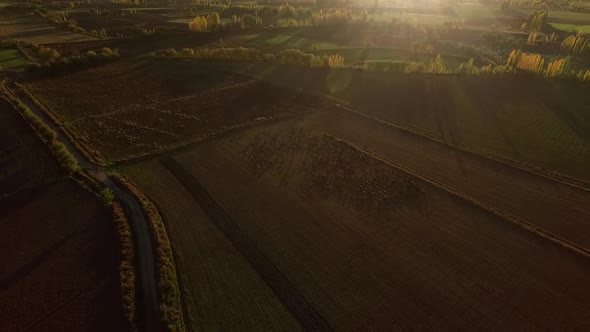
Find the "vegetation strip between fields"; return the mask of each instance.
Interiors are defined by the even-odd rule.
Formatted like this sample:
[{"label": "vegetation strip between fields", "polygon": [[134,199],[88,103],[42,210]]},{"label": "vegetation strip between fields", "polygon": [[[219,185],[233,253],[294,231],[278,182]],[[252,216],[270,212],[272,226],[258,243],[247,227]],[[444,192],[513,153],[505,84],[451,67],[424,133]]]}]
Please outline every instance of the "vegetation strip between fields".
[{"label": "vegetation strip between fields", "polygon": [[48,145],[51,151],[57,159],[59,163],[67,172],[72,173],[78,169],[78,163],[76,159],[63,143],[58,140],[56,132],[49,126],[20,100],[16,97],[9,93],[7,95],[9,100],[19,111],[23,117],[33,128]]},{"label": "vegetation strip between fields", "polygon": [[[92,181],[96,181],[112,190],[123,205],[128,218],[133,221],[133,227],[139,267],[142,295],[143,328],[147,331],[159,331],[157,318],[159,310],[155,279],[152,247],[144,215],[135,199],[128,193],[122,190],[101,170],[88,170],[92,177],[80,170],[79,163],[87,167],[91,165],[85,158],[84,154],[78,151],[72,137],[59,132],[59,123],[53,123],[50,117],[38,108],[37,104],[26,99],[28,106],[6,88],[6,93],[10,100],[21,110],[23,115],[40,133],[43,138],[49,141],[49,146],[56,155],[60,163],[68,172],[76,174],[81,177],[85,177]],[[128,278],[120,282],[129,282]],[[129,322],[132,327],[136,322]],[[129,276],[128,270],[125,274]]]},{"label": "vegetation strip between fields", "polygon": [[19,84],[15,84],[19,90],[19,94],[24,97],[25,103],[28,101],[34,105],[50,120],[54,123],[75,147],[86,159],[97,165],[104,166],[106,163],[104,159],[98,151],[89,147],[87,144],[80,144],[81,139],[79,137],[76,133],[69,129],[63,123],[47,106],[31,93],[28,87]]},{"label": "vegetation strip between fields", "polygon": [[182,314],[178,277],[175,265],[172,246],[167,234],[164,223],[156,207],[141,191],[137,185],[123,175],[117,174],[112,174],[111,177],[129,192],[139,202],[144,213],[147,217],[151,237],[155,246],[153,252],[157,263],[158,291],[160,298],[160,304],[161,318],[167,331],[171,331],[176,332],[185,330]]},{"label": "vegetation strip between fields", "polygon": [[247,129],[255,126],[266,125],[287,119],[299,117],[315,112],[318,112],[334,106],[332,105],[328,105],[313,109],[312,109],[299,113],[286,113],[273,116],[262,119],[258,119],[247,121],[238,125],[230,126],[218,131],[214,132],[203,138],[199,138],[189,141],[180,143],[166,148],[127,158],[112,161],[114,167],[121,167],[136,164],[145,161],[180,152],[191,148],[212,139],[217,139],[229,136],[241,130]]},{"label": "vegetation strip between fields", "polygon": [[325,135],[350,146],[358,151],[412,176],[465,201],[489,213],[518,226],[522,229],[531,232],[564,248],[590,259],[590,250],[569,241],[542,228],[509,214],[494,207],[484,204],[469,196],[463,194],[437,181],[433,180],[418,173],[409,168],[399,165],[383,159],[351,143],[325,133]]},{"label": "vegetation strip between fields", "polygon": [[191,194],[195,200],[209,216],[217,228],[221,230],[236,248],[246,259],[283,304],[299,322],[305,330],[314,331],[328,331],[333,330],[324,319],[274,264],[255,244],[225,212],[210,195],[204,187],[173,158],[168,157],[161,159],[161,163],[176,177]]}]

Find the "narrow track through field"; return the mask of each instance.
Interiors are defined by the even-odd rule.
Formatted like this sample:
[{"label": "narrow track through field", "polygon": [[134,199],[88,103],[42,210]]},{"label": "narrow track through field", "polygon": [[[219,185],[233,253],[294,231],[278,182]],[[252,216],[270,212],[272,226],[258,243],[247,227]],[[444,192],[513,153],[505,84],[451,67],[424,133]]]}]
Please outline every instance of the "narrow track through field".
[{"label": "narrow track through field", "polygon": [[247,236],[231,219],[210,195],[202,185],[176,161],[171,158],[164,158],[161,162],[171,173],[175,175],[209,216],[215,224],[227,237],[238,250],[254,268],[260,276],[307,331],[330,331],[331,329],[328,324],[272,262]]}]

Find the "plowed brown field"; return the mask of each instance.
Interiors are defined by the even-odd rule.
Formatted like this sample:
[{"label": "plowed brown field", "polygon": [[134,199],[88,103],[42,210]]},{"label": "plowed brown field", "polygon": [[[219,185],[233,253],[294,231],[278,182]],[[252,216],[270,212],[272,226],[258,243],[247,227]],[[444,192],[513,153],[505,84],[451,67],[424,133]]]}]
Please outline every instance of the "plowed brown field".
[{"label": "plowed brown field", "polygon": [[393,163],[413,170],[428,178],[443,184],[484,204],[501,210],[546,230],[568,241],[590,250],[590,231],[584,231],[590,229],[590,190],[583,190],[486,158],[471,154],[374,120],[364,116],[335,108],[331,110],[315,113],[298,122],[299,125],[340,138],[375,154]]},{"label": "plowed brown field", "polygon": [[126,168],[126,173],[134,179],[157,205],[166,223],[169,237],[173,241],[176,256],[177,270],[180,274],[184,292],[183,302],[188,314],[185,318],[194,329],[215,330],[231,330],[237,327],[247,330],[297,330],[298,324],[247,262],[220,230],[215,227],[208,216],[192,198],[183,186],[163,165],[156,161]]},{"label": "plowed brown field", "polygon": [[55,78],[39,80],[31,83],[32,90],[63,120],[66,125],[80,136],[83,144],[101,152],[108,159],[117,160],[126,159],[177,146],[206,137],[244,123],[281,115],[296,113],[323,106],[321,99],[274,86],[248,77],[224,72],[205,64],[196,64],[186,61],[147,61],[137,62],[123,61]]},{"label": "plowed brown field", "polygon": [[72,182],[67,181],[54,184],[31,195],[27,192],[16,194],[28,196],[24,199],[12,198],[8,200],[18,200],[19,204],[6,200],[0,201],[0,230],[4,237],[0,245],[1,260],[0,271],[0,330],[15,331],[27,330],[44,331],[123,331],[127,329],[122,309],[118,270],[119,262],[119,245],[112,218],[106,209],[101,206],[96,198]]},{"label": "plowed brown field", "polygon": [[59,173],[59,167],[56,160],[42,142],[35,134],[33,130],[5,98],[0,98],[0,199],[24,189],[30,189],[38,185],[48,182]]},{"label": "plowed brown field", "polygon": [[[269,125],[253,127],[200,145],[189,151],[162,160],[161,164],[135,165],[127,172],[149,190],[157,201],[175,200],[184,202],[183,211],[199,208],[198,216],[177,224],[170,204],[162,205],[166,220],[185,232],[203,222],[221,231],[285,306],[304,327],[317,326],[318,322],[337,330],[380,330],[396,328],[457,329],[525,328],[530,329],[590,329],[590,301],[584,284],[590,273],[588,258],[506,220],[481,206],[494,203],[496,208],[541,224],[577,243],[583,243],[584,236],[571,233],[549,218],[532,220],[533,207],[519,207],[518,199],[540,199],[543,212],[556,214],[567,206],[575,206],[565,216],[571,226],[583,234],[585,209],[585,194],[566,186],[486,160],[396,131],[376,121],[342,111],[328,110]],[[548,189],[556,189],[565,202],[551,205]],[[199,251],[193,243],[177,245],[183,253]],[[476,190],[477,184],[476,167],[481,168],[480,194]],[[512,193],[512,201],[497,195],[504,190]],[[198,315],[194,315],[196,327],[200,324]],[[465,182],[465,193],[459,191]]]}]

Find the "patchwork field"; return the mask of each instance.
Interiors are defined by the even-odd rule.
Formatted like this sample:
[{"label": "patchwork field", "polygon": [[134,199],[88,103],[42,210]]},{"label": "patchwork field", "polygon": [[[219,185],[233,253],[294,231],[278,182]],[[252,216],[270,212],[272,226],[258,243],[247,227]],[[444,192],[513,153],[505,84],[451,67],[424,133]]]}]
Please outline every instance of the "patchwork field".
[{"label": "patchwork field", "polygon": [[544,230],[580,247],[590,249],[590,234],[578,231],[590,227],[590,191],[576,188],[477,155],[471,154],[374,120],[362,115],[339,109],[334,109],[315,113],[304,118],[285,125],[290,128],[301,126],[339,138],[378,156],[392,163],[413,171],[483,204],[501,211]]},{"label": "patchwork field", "polygon": [[575,24],[561,23],[550,23],[551,26],[559,30],[561,30],[565,32],[570,33],[573,31],[583,34],[590,34],[590,25]]},{"label": "patchwork field", "polygon": [[43,19],[32,15],[22,16],[0,17],[0,36],[13,39],[17,39],[38,44],[44,44],[70,42],[78,42],[96,40],[97,38],[84,34],[61,30],[58,28],[50,25]]},{"label": "patchwork field", "polygon": [[[409,327],[466,329],[481,328],[589,328],[590,320],[584,314],[590,307],[582,286],[590,274],[586,258],[547,240],[415,175],[415,170],[409,172],[395,165],[408,155],[400,146],[414,144],[411,139],[389,133],[376,121],[365,125],[363,118],[352,118],[335,110],[326,110],[266,125],[259,125],[199,144],[189,151],[157,161],[126,167],[124,171],[140,184],[158,204],[175,234],[180,228],[186,239],[175,243],[180,257],[199,257],[210,244],[210,237],[192,229],[208,227],[228,240],[304,328],[330,327],[334,329],[379,329]],[[226,257],[235,261],[235,253],[219,250],[211,253],[206,270],[223,268]],[[195,327],[207,326],[216,311],[201,309],[202,315],[193,313]],[[224,298],[233,298],[230,308],[244,306],[247,300],[232,297],[239,291],[227,287]],[[431,163],[445,169],[444,150]],[[199,298],[198,289],[190,288],[186,297]],[[358,149],[355,145],[374,152],[377,158]],[[436,178],[453,185],[451,173],[448,178]],[[513,186],[522,190],[525,185],[515,181]],[[365,143],[353,139],[368,136]],[[379,146],[374,142],[395,141]],[[498,190],[511,184],[499,183]],[[517,175],[521,181],[528,181],[524,175]],[[423,174],[429,179],[437,173]]]},{"label": "patchwork field", "polygon": [[590,99],[584,83],[548,81],[531,79],[491,79],[458,77],[395,75],[384,73],[365,73],[346,70],[339,71],[307,70],[304,75],[300,69],[251,65],[247,66],[228,66],[228,70],[233,70],[266,79],[276,84],[287,86],[295,89],[302,88],[304,92],[329,94],[349,103],[352,108],[381,120],[407,126],[456,145],[466,146],[484,153],[490,153],[590,181],[590,114],[587,110]]},{"label": "patchwork field", "polygon": [[[149,3],[37,2],[5,7],[0,0],[0,38],[45,44],[57,51],[34,48],[41,62],[34,67],[17,48],[0,48],[3,83],[48,125],[81,166],[67,177],[48,148],[7,100],[0,98],[0,254],[0,331],[128,331],[128,301],[134,301],[136,325],[149,332],[164,326],[185,326],[187,331],[590,330],[590,121],[588,83],[569,75],[588,68],[588,56],[569,57],[562,73],[556,60],[565,55],[558,44],[572,30],[587,32],[590,14],[550,10],[546,21],[520,2],[378,1],[261,1],[169,3],[151,7]],[[92,193],[75,180],[86,175],[99,179],[124,205],[135,242],[135,300],[120,291],[129,287],[128,251],[122,249],[110,208],[103,206],[110,192]],[[514,47],[543,56],[543,67],[524,55],[499,70]],[[138,186],[114,185],[117,171]],[[470,58],[478,68],[491,63],[494,73],[469,69]],[[265,56],[257,56],[230,47],[252,47]],[[548,5],[581,9],[580,2]],[[117,51],[118,56],[107,57],[103,46]],[[411,66],[417,73],[399,74]]]},{"label": "patchwork field", "polygon": [[105,66],[51,79],[35,81],[31,83],[33,90],[68,126],[82,137],[83,143],[99,151],[107,158],[113,160],[124,159],[201,139],[210,135],[244,123],[282,115],[297,113],[324,106],[322,99],[301,94],[247,77],[216,70],[206,64],[195,64],[188,61],[146,61],[133,63],[121,61],[113,65]]}]

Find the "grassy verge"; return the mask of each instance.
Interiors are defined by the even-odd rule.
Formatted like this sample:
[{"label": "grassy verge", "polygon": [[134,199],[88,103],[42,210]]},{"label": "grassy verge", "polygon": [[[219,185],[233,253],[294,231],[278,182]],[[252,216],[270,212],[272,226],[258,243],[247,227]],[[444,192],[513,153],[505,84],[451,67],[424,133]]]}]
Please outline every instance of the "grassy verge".
[{"label": "grassy verge", "polygon": [[104,201],[101,196],[101,190],[104,190],[101,184],[84,172],[79,172],[72,177],[78,184],[97,197],[111,212],[118,237],[120,241],[120,255],[119,274],[123,313],[128,323],[129,331],[134,332],[138,331],[136,310],[136,288],[135,265],[135,258],[134,239],[132,234],[131,225],[127,218],[121,205],[114,197],[108,202]]},{"label": "grassy verge", "polygon": [[151,236],[154,244],[154,248],[157,265],[158,289],[160,299],[161,319],[166,327],[167,331],[184,331],[184,326],[181,306],[180,291],[174,259],[172,246],[167,234],[164,223],[156,207],[131,180],[122,175],[114,173],[110,176],[135,197],[139,202],[147,218]]},{"label": "grassy verge", "polygon": [[47,144],[61,166],[69,173],[77,172],[78,168],[78,163],[74,156],[70,152],[57,138],[57,135],[55,131],[47,125],[23,103],[17,98],[9,94],[8,97],[11,102],[17,108],[21,114]]},{"label": "grassy verge", "polygon": [[122,303],[125,315],[130,325],[130,331],[137,331],[136,320],[136,314],[135,301],[136,297],[135,282],[134,259],[135,251],[134,253],[133,239],[130,225],[125,215],[121,206],[117,201],[110,204],[118,233],[121,243],[121,262],[119,267],[121,292],[122,296]]},{"label": "grassy verge", "polygon": [[79,152],[83,154],[88,160],[97,165],[105,167],[106,163],[100,152],[85,145],[80,143],[81,141],[80,137],[75,133],[68,129],[58,117],[54,113],[29,91],[28,87],[18,84],[16,84],[19,89],[19,92],[27,96],[53,123],[60,127],[65,136],[69,139]]}]

